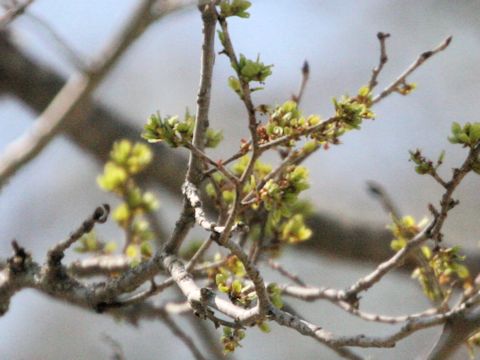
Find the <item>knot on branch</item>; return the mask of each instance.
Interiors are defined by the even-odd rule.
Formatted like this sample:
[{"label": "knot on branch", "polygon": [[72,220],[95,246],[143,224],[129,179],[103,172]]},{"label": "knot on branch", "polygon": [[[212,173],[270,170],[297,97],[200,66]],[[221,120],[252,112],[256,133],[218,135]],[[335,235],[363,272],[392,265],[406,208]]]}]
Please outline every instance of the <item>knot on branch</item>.
[{"label": "knot on branch", "polygon": [[93,308],[96,313],[101,314],[110,309],[119,308],[124,306],[125,305],[121,302],[115,301],[110,302],[102,301],[93,305]]},{"label": "knot on branch", "polygon": [[357,292],[347,291],[340,295],[339,293],[339,295],[340,299],[345,302],[349,304],[353,308],[358,310],[361,297],[359,297]]},{"label": "knot on branch", "polygon": [[14,251],[14,255],[7,260],[8,266],[10,270],[13,274],[24,272],[26,269],[26,263],[31,260],[31,254],[27,253],[25,249],[18,244],[16,240],[12,240],[12,247]]},{"label": "knot on branch", "polygon": [[96,208],[93,215],[93,220],[98,223],[105,223],[108,218],[108,217],[110,210],[110,206],[107,204],[103,204],[103,205]]}]

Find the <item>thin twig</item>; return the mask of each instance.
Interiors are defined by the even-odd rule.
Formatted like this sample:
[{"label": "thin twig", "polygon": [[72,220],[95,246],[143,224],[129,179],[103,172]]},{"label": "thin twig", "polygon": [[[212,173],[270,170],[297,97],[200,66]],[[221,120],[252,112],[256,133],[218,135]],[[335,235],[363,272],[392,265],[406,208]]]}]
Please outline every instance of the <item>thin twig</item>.
[{"label": "thin twig", "polygon": [[392,269],[400,265],[411,252],[428,239],[432,239],[438,243],[442,236],[441,231],[449,211],[457,204],[452,198],[453,193],[470,170],[474,161],[478,156],[480,152],[480,144],[477,147],[470,150],[468,155],[461,167],[455,170],[451,180],[447,183],[447,187],[446,191],[443,195],[440,203],[441,209],[437,214],[432,222],[410,240],[405,247],[400,250],[388,260],[382,263],[372,272],[368,275],[360,279],[348,289],[343,297],[348,302],[355,302],[359,292],[367,290],[372,286],[379,281]]},{"label": "thin twig", "polygon": [[307,83],[309,78],[310,70],[309,63],[305,60],[302,67],[301,72],[302,70],[302,78],[299,90],[297,94],[292,95],[292,100],[294,101],[299,105],[302,99]]},{"label": "thin twig", "polygon": [[92,215],[84,221],[80,227],[75,231],[71,234],[69,238],[59,243],[49,250],[47,257],[50,265],[58,265],[61,259],[63,258],[65,250],[66,250],[74,243],[80,239],[83,235],[88,233],[92,230],[96,223],[105,223],[107,219],[109,214],[110,208],[108,204],[104,204],[101,206],[96,208]]},{"label": "thin twig", "polygon": [[[186,142],[184,146],[197,156],[197,158],[201,159],[207,163],[213,166],[214,171],[219,171],[229,180],[235,185],[239,183],[239,179],[226,168],[224,167],[223,163],[219,163],[212,159],[205,153],[192,144],[193,143]],[[204,172],[205,175],[208,172]]]},{"label": "thin twig", "polygon": [[[202,342],[204,346],[203,347],[208,350],[210,360],[225,360],[225,356],[222,350],[221,343],[219,342],[217,334],[214,329],[211,328],[209,324],[203,321],[198,321],[198,318],[192,315],[188,316],[188,319],[193,329]],[[230,353],[229,359],[234,360],[235,358]]]},{"label": "thin twig", "polygon": [[207,251],[213,242],[213,239],[211,235],[207,240],[202,243],[202,244],[196,252],[190,259],[188,263],[187,263],[185,267],[187,272],[189,272],[194,268],[196,264],[203,256]]},{"label": "thin twig", "polygon": [[258,122],[256,116],[256,110],[251,97],[250,83],[240,74],[238,59],[235,53],[228,29],[228,25],[226,19],[216,14],[222,29],[223,39],[222,43],[224,47],[223,53],[227,55],[233,67],[236,71],[241,86],[242,92],[241,98],[245,106],[248,116],[248,126],[251,138],[250,141],[252,153],[248,163],[240,178],[240,182],[235,188],[235,199],[225,223],[225,229],[217,243],[221,245],[226,243],[234,226],[237,216],[241,206],[241,190],[249,179],[253,171],[255,163],[260,155],[259,143],[257,131]]},{"label": "thin twig", "polygon": [[399,86],[405,83],[408,76],[410,75],[427,60],[438,53],[446,49],[452,40],[452,36],[450,36],[432,50],[424,52],[393,82],[388,86],[379,94],[374,97],[372,101],[372,105],[377,103],[392,93],[398,90]]},{"label": "thin twig", "polygon": [[372,70],[372,75],[368,85],[370,92],[375,88],[378,83],[377,79],[384,66],[387,62],[388,58],[386,50],[386,39],[391,36],[390,35],[389,33],[378,32],[377,35],[380,45],[380,57],[378,66]]},{"label": "thin twig", "polygon": [[109,345],[112,350],[113,353],[111,357],[111,360],[126,360],[126,358],[124,354],[124,352],[120,343],[107,334],[103,334],[102,338],[103,338],[104,342]]},{"label": "thin twig", "polygon": [[181,340],[187,347],[193,355],[195,359],[200,360],[205,360],[205,358],[200,351],[191,338],[179,327],[167,313],[164,313],[162,317],[163,321],[173,334]]},{"label": "thin twig", "polygon": [[297,275],[290,272],[286,270],[283,266],[276,262],[271,259],[269,259],[268,264],[272,269],[276,270],[284,276],[291,280],[297,284],[303,287],[307,286],[305,282]]},{"label": "thin twig", "polygon": [[381,185],[373,181],[367,181],[367,186],[370,193],[378,199],[383,207],[387,213],[392,215],[394,219],[401,219],[401,213],[396,206],[391,198],[385,190]]}]

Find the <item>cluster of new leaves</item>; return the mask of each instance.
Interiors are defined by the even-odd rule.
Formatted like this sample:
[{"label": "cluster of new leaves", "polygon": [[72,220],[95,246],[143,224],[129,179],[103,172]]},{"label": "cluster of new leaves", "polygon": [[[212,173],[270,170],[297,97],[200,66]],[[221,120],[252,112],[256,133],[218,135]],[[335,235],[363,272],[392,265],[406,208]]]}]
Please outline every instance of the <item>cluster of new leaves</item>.
[{"label": "cluster of new leaves", "polygon": [[461,144],[465,146],[472,147],[476,146],[480,140],[480,123],[474,123],[472,124],[468,122],[462,127],[459,123],[453,121],[452,128],[452,136],[449,137],[449,141],[454,144]]},{"label": "cluster of new leaves", "polygon": [[421,151],[418,149],[414,151],[410,151],[410,160],[415,163],[415,170],[418,174],[422,175],[426,174],[435,175],[436,171],[442,164],[444,160],[445,153],[443,150],[440,154],[435,164],[434,165],[433,161],[428,159],[422,155]]},{"label": "cluster of new leaves", "polygon": [[[257,160],[252,174],[240,193],[241,198],[251,198],[248,202],[250,206],[243,208],[239,216],[239,221],[250,224],[250,237],[256,242],[262,237],[270,238],[276,245],[288,243],[292,244],[307,240],[311,235],[311,230],[307,228],[304,222],[304,215],[298,197],[300,193],[308,188],[308,172],[305,167],[292,165],[287,167],[278,177],[264,181],[272,173],[272,166]],[[231,205],[235,197],[234,187],[222,173],[215,172],[206,187],[207,192],[217,203],[222,202],[220,206]],[[231,168],[233,174],[239,176],[244,172],[250,160],[249,156],[245,155],[238,160]]]},{"label": "cluster of new leaves", "polygon": [[[151,143],[164,142],[172,147],[184,146],[192,141],[195,117],[187,111],[182,122],[178,116],[169,116],[162,118],[159,113],[151,115],[148,119],[143,132],[142,137]],[[205,146],[210,148],[214,148],[220,143],[223,138],[222,133],[209,128],[206,133]]]},{"label": "cluster of new leaves", "polygon": [[415,220],[412,216],[406,216],[400,219],[393,217],[393,224],[390,225],[389,228],[395,238],[391,242],[391,247],[394,251],[398,251],[406,246],[407,242],[420,232],[421,229],[426,225],[426,221],[422,220],[418,225]]},{"label": "cluster of new leaves", "polygon": [[290,148],[294,147],[299,139],[303,136],[313,139],[305,144],[303,151],[309,153],[315,150],[321,145],[328,148],[328,144],[339,144],[338,138],[350,130],[355,129],[359,129],[364,119],[374,119],[374,114],[371,109],[372,101],[372,97],[368,87],[362,87],[356,97],[343,96],[339,99],[333,99],[335,114],[327,121],[321,121],[321,117],[317,115],[304,116],[298,107],[298,103],[294,101],[288,101],[271,109],[265,106],[262,109],[268,117],[267,123],[258,127],[258,134],[260,139],[260,143],[267,144],[274,140],[286,137],[286,141],[281,144]]},{"label": "cluster of new leaves", "polygon": [[[219,291],[228,295],[229,299],[235,304],[242,307],[247,308],[251,305],[256,298],[256,295],[252,287],[245,278],[246,274],[243,264],[236,256],[228,256],[224,261],[223,265],[213,268],[209,272],[209,278],[214,279],[216,285]],[[232,329],[228,327],[224,327],[224,334],[221,339],[225,353],[233,352],[236,347],[240,346],[240,342],[245,336],[245,331],[238,329]],[[270,300],[275,307],[282,308],[283,304],[280,288],[274,283],[267,285],[267,290]],[[267,333],[271,331],[267,322],[261,322],[257,324],[260,330]],[[214,260],[218,262],[222,258],[220,254],[216,254]]]},{"label": "cluster of new leaves", "polygon": [[126,255],[131,258],[133,264],[137,264],[144,258],[149,258],[153,253],[153,249],[151,241],[153,237],[148,221],[144,219],[144,215],[153,211],[158,207],[158,202],[152,193],[143,191],[137,184],[135,180],[135,176],[146,168],[150,163],[152,159],[152,153],[150,149],[147,145],[140,143],[133,144],[127,140],[120,140],[115,143],[110,154],[110,159],[105,165],[103,174],[99,176],[97,180],[100,187],[104,190],[113,193],[123,201],[117,206],[113,212],[113,217],[120,227],[124,230],[126,237],[124,248]]},{"label": "cluster of new leaves", "polygon": [[251,2],[244,0],[224,0],[219,3],[220,11],[220,16],[225,17],[237,16],[241,18],[247,18],[251,15],[246,11],[251,5]]},{"label": "cluster of new leaves", "polygon": [[[263,83],[272,73],[271,69],[273,65],[266,65],[260,61],[259,55],[256,60],[252,60],[248,59],[245,55],[241,54],[238,63],[239,64],[232,64],[233,68],[241,79],[247,82],[254,82],[252,81]],[[229,77],[229,85],[236,93],[241,93],[241,85],[239,81],[233,77]]]},{"label": "cluster of new leaves", "polygon": [[244,339],[246,335],[244,330],[240,329],[233,329],[229,327],[224,327],[223,330],[223,336],[221,337],[221,341],[223,345],[225,354],[229,353],[234,352],[237,347],[241,347],[240,342],[240,341]]},{"label": "cluster of new leaves", "polygon": [[292,136],[291,140],[284,145],[288,146],[294,146],[296,142],[294,137],[303,135],[307,129],[320,123],[320,117],[316,115],[311,115],[306,118],[302,116],[302,114],[298,107],[297,101],[288,101],[283,104],[271,110],[265,109],[269,117],[268,122],[264,125],[259,126],[258,133],[261,143],[267,143],[283,136]]},{"label": "cluster of new leaves", "polygon": [[[212,269],[209,273],[209,277],[214,279],[219,291],[228,295],[229,299],[235,304],[247,308],[255,298],[255,294],[247,291],[248,287],[245,281],[246,272],[243,263],[235,256],[229,256],[223,265]],[[217,261],[221,260],[221,255],[216,253],[215,260]]]},{"label": "cluster of new leaves", "polygon": [[333,100],[335,111],[335,116],[342,125],[342,133],[347,130],[354,129],[359,129],[364,119],[374,119],[374,114],[369,107],[372,105],[372,99],[369,87],[362,87],[356,97],[342,96],[339,100],[335,99]]},{"label": "cluster of new leaves", "polygon": [[421,248],[421,254],[426,261],[425,265],[416,268],[412,274],[412,277],[416,278],[420,283],[424,292],[428,298],[434,301],[442,301],[450,292],[455,283],[461,282],[465,290],[471,288],[471,280],[467,267],[461,263],[465,257],[458,255],[459,249],[458,247],[443,249],[444,248],[432,249],[426,245]]}]

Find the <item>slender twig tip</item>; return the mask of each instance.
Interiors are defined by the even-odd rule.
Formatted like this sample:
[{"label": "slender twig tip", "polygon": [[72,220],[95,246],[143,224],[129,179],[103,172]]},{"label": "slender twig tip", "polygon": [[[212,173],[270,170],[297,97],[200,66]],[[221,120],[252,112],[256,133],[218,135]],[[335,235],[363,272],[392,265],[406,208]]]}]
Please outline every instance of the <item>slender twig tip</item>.
[{"label": "slender twig tip", "polygon": [[306,76],[309,74],[310,70],[309,64],[307,60],[305,60],[302,67],[302,73],[305,77]]}]

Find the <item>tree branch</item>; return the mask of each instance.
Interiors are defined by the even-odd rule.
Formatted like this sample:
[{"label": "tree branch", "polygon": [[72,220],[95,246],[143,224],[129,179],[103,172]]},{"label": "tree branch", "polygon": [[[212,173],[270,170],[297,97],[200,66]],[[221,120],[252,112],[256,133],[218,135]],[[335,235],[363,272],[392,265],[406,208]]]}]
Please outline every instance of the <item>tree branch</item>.
[{"label": "tree branch", "polygon": [[[392,251],[390,247],[391,233],[384,228],[358,223],[340,221],[335,217],[324,214],[313,214],[307,221],[316,237],[297,246],[298,250],[312,252],[357,261],[377,263],[391,256]],[[13,45],[5,32],[0,32],[0,92],[13,94],[21,100],[33,110],[39,112],[47,106],[51,99],[62,86],[64,81],[60,76],[51,70],[35,62]],[[137,140],[140,130],[128,124],[132,123],[122,115],[87,98],[83,106],[69,116],[62,129],[73,142],[92,155],[101,163],[107,162],[113,142],[120,138]],[[154,155],[153,164],[140,174],[140,181],[153,181],[178,196],[180,188],[178,178],[186,167],[186,158],[177,152],[171,151],[160,143],[153,147]],[[466,263],[474,275],[480,271],[480,253],[471,253],[466,258]],[[404,269],[411,269],[413,262],[408,263]]]},{"label": "tree branch", "polygon": [[7,8],[5,14],[1,17],[0,18],[0,31],[2,30],[12,22],[17,17],[24,13],[28,7],[32,4],[34,0],[26,0],[21,3],[21,4]]},{"label": "tree branch", "polygon": [[446,49],[450,43],[453,37],[450,36],[432,50],[424,52],[394,81],[388,86],[379,94],[374,97],[371,104],[376,104],[384,98],[396,91],[398,91],[400,85],[405,84],[408,76],[410,75],[427,60],[436,54]]},{"label": "tree branch", "polygon": [[78,73],[74,74],[45,110],[29,131],[9,145],[5,151],[0,157],[0,187],[19,169],[40,153],[43,149],[53,138],[59,130],[61,125],[69,116],[92,92],[98,85],[123,53],[135,39],[143,33],[150,18],[149,13],[155,0],[144,0],[139,5],[126,25],[114,40],[103,52],[96,65],[87,73]]},{"label": "tree branch", "polygon": [[[205,146],[206,133],[209,123],[210,96],[211,92],[213,71],[213,67],[215,56],[214,46],[216,21],[217,21],[214,1],[209,2],[199,1],[199,9],[202,15],[204,39],[203,37],[200,84],[197,96],[197,106],[194,130],[193,135],[193,146],[202,152]],[[179,218],[175,225],[174,231],[169,241],[165,244],[164,251],[171,253],[176,253],[194,222],[193,209],[188,199],[184,199],[183,203],[183,207]],[[191,151],[188,163],[186,178],[186,183],[190,183],[197,187],[202,179],[203,175],[203,171],[202,166],[203,160],[196,152]]]}]

